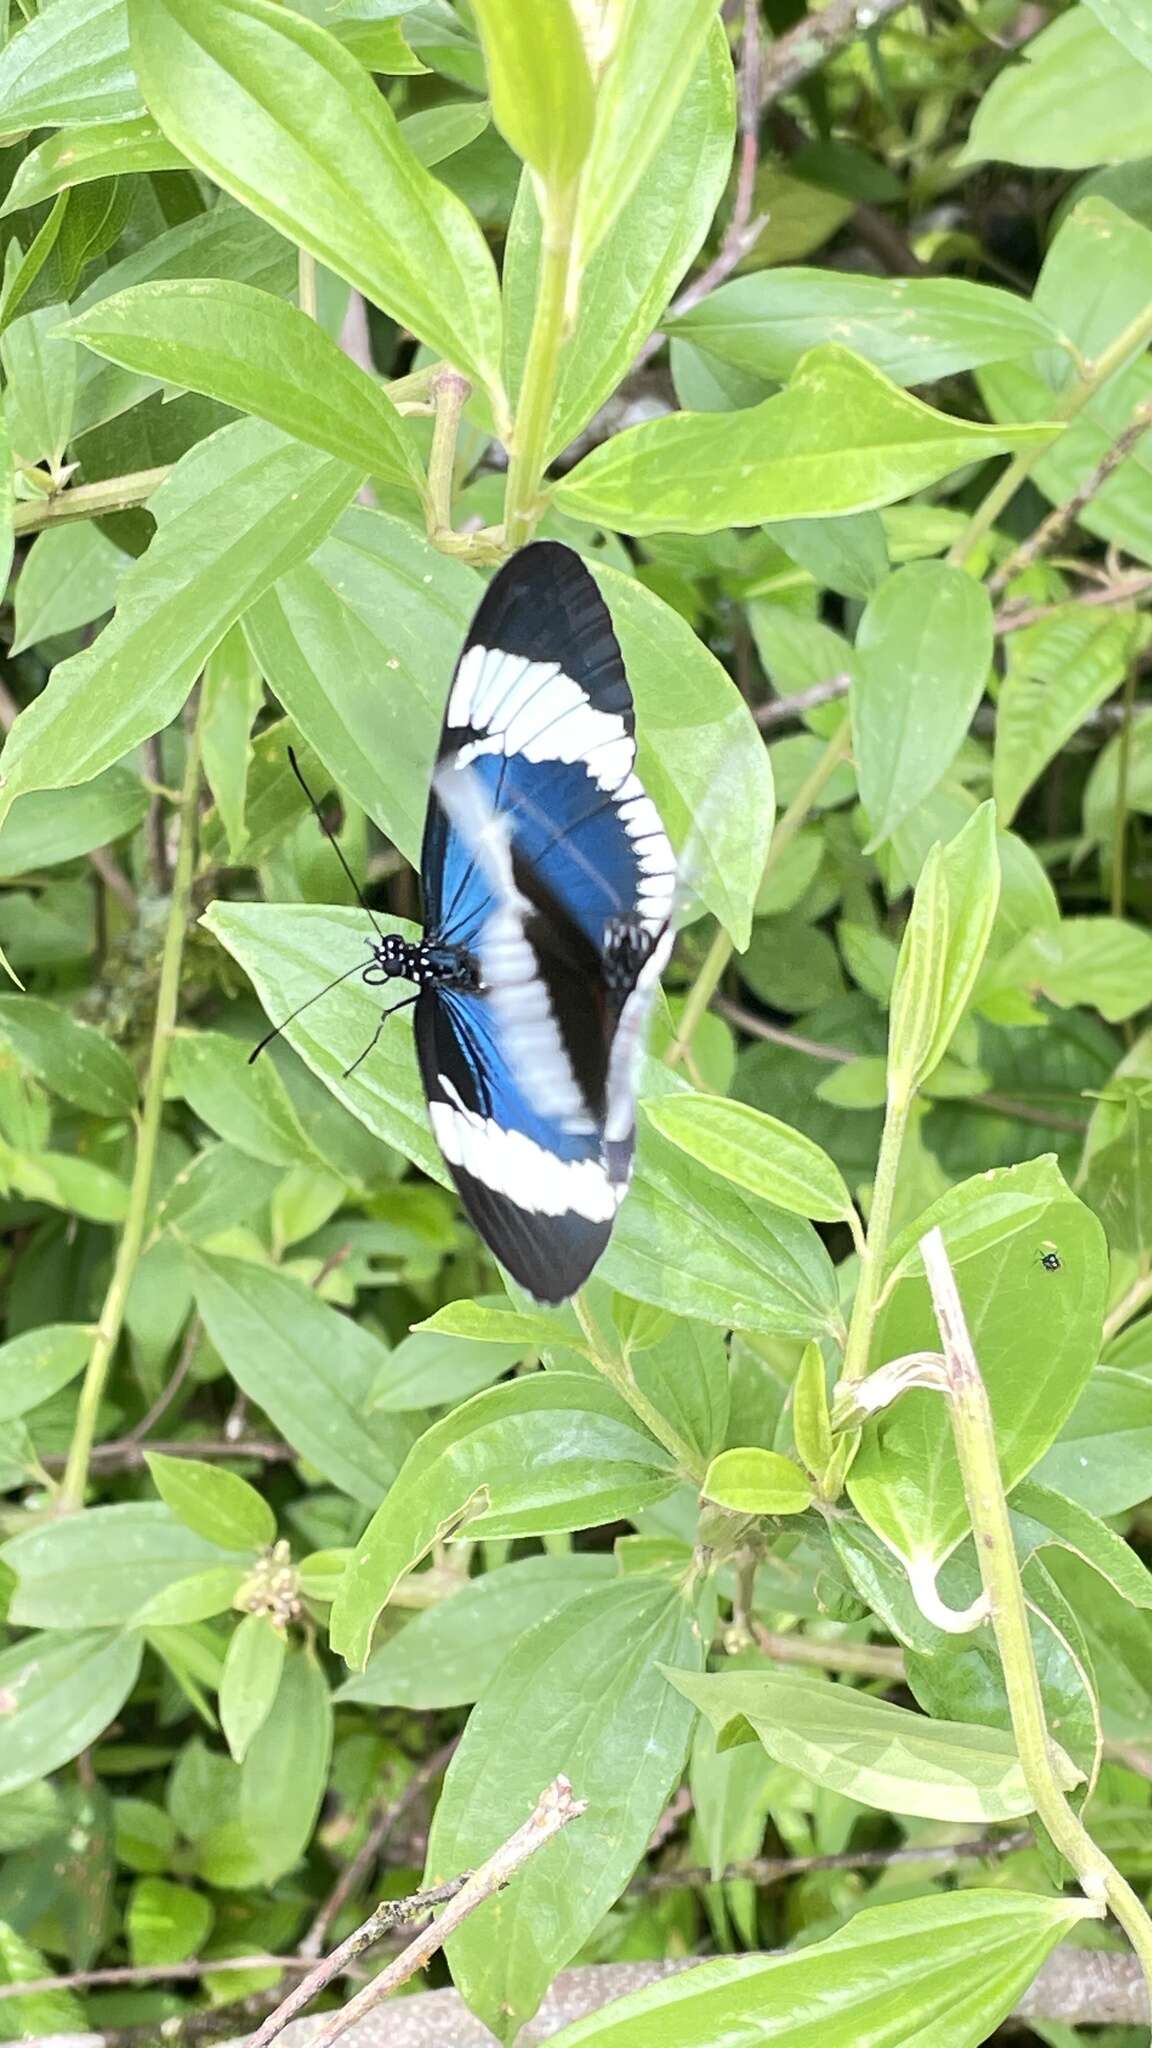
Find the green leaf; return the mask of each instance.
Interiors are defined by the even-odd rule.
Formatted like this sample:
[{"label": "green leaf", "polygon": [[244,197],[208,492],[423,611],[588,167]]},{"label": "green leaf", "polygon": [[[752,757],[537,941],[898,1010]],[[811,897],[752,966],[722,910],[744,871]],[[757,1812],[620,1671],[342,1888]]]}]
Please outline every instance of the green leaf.
[{"label": "green leaf", "polygon": [[235,860],[243,853],[245,840],[245,811],[251,754],[250,731],[263,699],[263,681],[240,624],[232,627],[207,660],[202,683],[200,713],[200,733],[205,776],[227,835],[229,855]]},{"label": "green leaf", "polygon": [[665,322],[670,333],[688,335],[694,344],[725,363],[772,382],[788,380],[805,353],[832,336],[898,385],[926,385],[978,365],[1025,357],[1058,344],[1058,333],[1043,312],[1024,299],[999,288],[950,277],[888,278],[849,274],[839,270],[773,267],[729,280],[688,311]]},{"label": "green leaf", "polygon": [[592,131],[595,94],[581,32],[570,0],[474,0],[474,11],[485,53],[494,121],[516,153],[538,174],[545,186],[559,191],[572,186],[587,153]]},{"label": "green leaf", "polygon": [[197,1250],[188,1254],[198,1307],[211,1341],[241,1388],[265,1412],[295,1450],[352,1499],[373,1507],[394,1481],[412,1436],[397,1418],[372,1417],[368,1412],[368,1392],[386,1354],[378,1338],[320,1300],[313,1290],[270,1268]]},{"label": "green leaf", "polygon": [[380,384],[352,361],[313,319],[268,292],[237,281],[180,279],[148,283],[100,299],[66,327],[68,335],[129,371],[209,396],[279,427],[286,433],[386,482],[423,491],[423,472],[404,423]]},{"label": "green leaf", "polygon": [[679,1437],[706,1461],[725,1441],[731,1405],[728,1350],[723,1334],[713,1326],[680,1316],[672,1320],[657,1312],[659,1323],[666,1325],[654,1339],[644,1335],[644,1319],[651,1323],[651,1311],[617,1297],[613,1312],[618,1331],[624,1331],[625,1311],[634,1311],[636,1336],[621,1335],[621,1344],[633,1379],[640,1391],[675,1428]]},{"label": "green leaf", "polygon": [[[5,1998],[1,2024],[4,2039],[40,2039],[48,2033],[54,2036],[62,2027],[71,2030],[84,2024],[83,2007],[68,1988]],[[39,1980],[50,1974],[51,1967],[43,1954],[28,1943],[8,1922],[0,1920],[0,1984],[6,1986]]]},{"label": "green leaf", "polygon": [[1098,1365],[1082,1390],[1074,1408],[1035,1471],[1036,1482],[1099,1516],[1119,1515],[1152,1497],[1152,1386],[1133,1374]]},{"label": "green leaf", "polygon": [[633,0],[620,11],[608,34],[615,33],[595,99],[595,120],[582,181],[577,215],[576,244],[585,264],[633,197],[669,131],[683,118],[683,105],[717,12],[718,0]]},{"label": "green leaf", "polygon": [[[877,1322],[875,1357],[886,1360],[938,1348],[939,1338],[917,1247],[918,1239],[937,1223],[942,1230],[992,1409],[1002,1473],[1009,1490],[1038,1462],[1058,1434],[1098,1356],[1107,1274],[1106,1248],[1098,1221],[1069,1191],[1052,1157],[982,1174],[950,1190],[892,1244],[886,1301]],[[849,1492],[865,1520],[905,1560],[936,1566],[952,1551],[967,1527],[967,1512],[945,1403],[937,1393],[909,1391],[866,1431],[849,1479]],[[1058,1245],[1062,1266],[1056,1276],[1043,1269],[1039,1251],[1047,1243]]]},{"label": "green leaf", "polygon": [[251,1065],[249,1045],[224,1033],[181,1031],[174,1035],[170,1057],[170,1077],[173,1088],[217,1135],[244,1151],[273,1165],[323,1167],[324,1162],[307,1135],[279,1073],[269,1060]]},{"label": "green leaf", "polygon": [[899,956],[892,996],[889,1063],[890,1089],[912,1090],[929,1078],[945,1054],[971,997],[992,930],[1001,892],[994,806],[986,801],[945,847],[935,846],[922,871]]},{"label": "green leaf", "polygon": [[73,1634],[28,1636],[0,1652],[0,1692],[10,1704],[5,1711],[3,1755],[0,1759],[0,1794],[7,1794],[52,1773],[89,1746],[115,1718],[134,1687],[142,1656],[141,1636],[93,1629]]},{"label": "green leaf", "polygon": [[1035,1976],[1041,1962],[1087,1910],[1081,1902],[987,1889],[933,1896],[861,1910],[835,1935],[780,1956],[715,1958],[603,2008],[554,2036],[554,2048],[701,2048],[701,2044],[743,2041],[751,2048],[889,2048],[981,2048]]},{"label": "green leaf", "polygon": [[1152,112],[1144,69],[1133,64],[1129,48],[1110,34],[1085,6],[1075,6],[1028,41],[1022,53],[1023,62],[1002,69],[977,106],[961,162],[995,161],[1076,170],[1152,154]]},{"label": "green leaf", "polygon": [[123,0],[54,0],[19,31],[0,54],[0,136],[11,141],[33,129],[85,122],[119,122],[141,113],[139,93],[130,60]]},{"label": "green leaf", "polygon": [[159,1495],[177,1518],[190,1530],[225,1549],[234,1551],[259,1550],[273,1543],[276,1536],[276,1515],[253,1486],[237,1474],[193,1458],[175,1457],[148,1450],[144,1458]]},{"label": "green leaf", "polygon": [[1152,1004],[1152,933],[1116,917],[1064,917],[1057,926],[1033,933],[998,968],[1003,975],[1009,963],[1014,973],[1063,1008],[1085,1005],[1096,1008],[1109,1023],[1121,1022]]},{"label": "green leaf", "polygon": [[1007,638],[1007,671],[998,697],[992,789],[1001,825],[1009,826],[1023,797],[1088,716],[1118,688],[1138,648],[1133,614],[1095,614],[1071,603],[1040,622]]},{"label": "green leaf", "polygon": [[128,1184],[95,1162],[72,1154],[49,1151],[22,1153],[0,1142],[0,1175],[29,1200],[42,1202],[66,1211],[71,1210],[93,1222],[116,1223],[124,1220],[128,1207]]},{"label": "green leaf", "polygon": [[135,1617],[136,1625],[147,1630],[162,1628],[177,1628],[207,1620],[228,1610],[233,1604],[246,1576],[244,1565],[211,1565],[163,1588],[149,1597]]},{"label": "green leaf", "polygon": [[422,165],[428,168],[463,149],[485,132],[489,121],[489,109],[484,102],[461,101],[432,106],[404,117],[399,124],[402,138]]},{"label": "green leaf", "polygon": [[520,1873],[515,1915],[498,1898],[481,1907],[448,1942],[453,1977],[472,2009],[507,2042],[535,2012],[552,1978],[592,1936],[646,1850],[651,1832],[684,1765],[693,1716],[686,1704],[665,1684],[658,1667],[672,1656],[698,1668],[703,1652],[698,1627],[679,1590],[641,1576],[594,1590],[538,1624],[521,1639],[472,1714],[445,1781],[429,1840],[425,1881],[436,1882],[482,1861],[530,1814],[542,1788],[562,1770],[589,1809]]},{"label": "green leaf", "polygon": [[250,1741],[240,1776],[239,1821],[245,1844],[257,1864],[261,1883],[272,1884],[299,1861],[311,1838],[326,1787],[332,1747],[332,1703],[327,1681],[312,1651],[296,1647],[288,1653],[273,1706]]},{"label": "green leaf", "polygon": [[1152,23],[1143,0],[1087,0],[1087,4],[1102,26],[1116,39],[1147,69],[1152,69]]},{"label": "green leaf", "polygon": [[129,1115],[136,1107],[138,1090],[132,1067],[117,1045],[94,1027],[84,1023],[49,1001],[27,995],[0,998],[0,1038],[8,1043],[21,1066],[38,1077],[53,1092],[96,1115],[109,1118]]},{"label": "green leaf", "polygon": [[[983,1726],[935,1721],[847,1687],[792,1672],[725,1673],[703,1677],[669,1669],[668,1680],[701,1710],[715,1729],[720,1750],[757,1738],[771,1757],[820,1785],[880,1810],[951,1822],[972,1823],[1017,1818],[1034,1810],[1011,1736]],[[1054,1743],[1053,1764],[1064,1790],[1076,1785],[1081,1775]]]},{"label": "green leaf", "polygon": [[76,789],[48,790],[18,799],[0,828],[0,877],[8,878],[63,863],[134,830],[147,811],[148,797],[137,775],[126,767],[113,767],[87,785]]},{"label": "green leaf", "polygon": [[764,1516],[800,1514],[810,1507],[814,1498],[812,1486],[806,1476],[789,1457],[758,1447],[742,1447],[725,1451],[712,1461],[704,1478],[702,1492],[709,1499],[737,1513]]},{"label": "green leaf", "polygon": [[962,570],[937,561],[912,562],[893,572],[866,606],[858,631],[851,701],[853,749],[862,800],[871,828],[871,849],[884,841],[945,775],[964,739],[990,674],[993,651],[993,611],[985,588]]},{"label": "green leaf", "polygon": [[[325,31],[266,0],[129,0],[133,58],[149,110],[167,137],[201,170],[358,289],[429,346],[487,387],[499,412],[503,402],[499,379],[500,307],[494,265],[479,228],[462,203],[423,168],[400,137],[392,110],[360,64]],[[305,106],[310,116],[303,130],[298,117]]]},{"label": "green leaf", "polygon": [[22,1626],[68,1629],[109,1626],[133,1620],[154,1594],[209,1567],[240,1563],[182,1525],[162,1502],[101,1505],[63,1519],[36,1525],[9,1539],[0,1554],[18,1579],[11,1606],[11,1621]]},{"label": "green leaf", "polygon": [[460,1592],[415,1616],[372,1653],[364,1670],[345,1681],[336,1694],[336,1700],[426,1710],[472,1704],[489,1687],[525,1632],[614,1577],[615,1566],[608,1556],[574,1554],[523,1558],[466,1583]]},{"label": "green leaf", "polygon": [[809,572],[819,586],[847,597],[866,600],[872,596],[889,575],[890,564],[883,522],[878,512],[862,512],[837,518],[806,520],[801,518],[769,522],[764,529],[796,564]]},{"label": "green leaf", "polygon": [[[660,146],[590,261],[581,281],[578,322],[561,355],[547,447],[551,456],[566,446],[613,393],[704,243],[729,176],[735,124],[732,62],[724,30],[716,23]],[[537,293],[540,253],[540,215],[530,177],[523,176],[509,226],[503,268],[506,338],[506,378],[512,393],[519,388]],[[651,102],[642,132],[619,137],[623,151],[642,150],[670,105]],[[587,171],[582,184],[589,210],[613,207],[617,194]],[[663,61],[674,63],[682,46],[685,9],[677,10],[677,34],[669,37]],[[651,6],[631,6],[629,17],[651,14]],[[611,88],[607,76],[599,87],[599,105]]]},{"label": "green leaf", "polygon": [[19,459],[30,464],[45,462],[54,473],[59,468],[71,433],[74,409],[76,356],[75,343],[58,333],[65,310],[62,306],[47,306],[19,317],[6,328],[0,341],[0,351],[6,379],[5,413],[13,450]]},{"label": "green leaf", "polygon": [[215,1912],[210,1898],[187,1887],[156,1876],[144,1876],[133,1885],[126,1910],[125,1925],[131,1959],[136,1966],[147,1967],[158,1964],[180,1962],[200,1952],[212,1928]]},{"label": "green leaf", "polygon": [[674,1095],[646,1105],[645,1116],[666,1139],[712,1170],[791,1213],[831,1222],[855,1218],[852,1202],[839,1170],[821,1147],[800,1132],[745,1103],[698,1095]]},{"label": "green leaf", "polygon": [[526,1347],[521,1343],[480,1342],[448,1332],[419,1327],[392,1349],[373,1384],[370,1400],[371,1410],[392,1413],[425,1411],[438,1406],[453,1405],[493,1383],[521,1361]]},{"label": "green leaf", "polygon": [[183,156],[168,143],[147,115],[120,121],[68,127],[46,138],[22,160],[0,210],[0,216],[30,207],[67,189],[106,178],[187,167]]},{"label": "green leaf", "polygon": [[634,1512],[672,1491],[679,1477],[667,1454],[642,1431],[619,1397],[599,1380],[583,1374],[550,1372],[486,1390],[427,1430],[412,1450],[399,1477],[373,1519],[339,1585],[331,1616],[331,1645],[356,1670],[365,1665],[375,1622],[400,1576],[415,1565],[447,1531],[467,1525],[469,1537],[540,1534],[594,1525]]},{"label": "green leaf", "polygon": [[1014,1530],[1023,1563],[1031,1551],[1055,1544],[1081,1558],[1132,1606],[1152,1608],[1152,1575],[1125,1539],[1077,1502],[1066,1497],[1031,1477],[1014,1489],[1010,1504]]},{"label": "green leaf", "polygon": [[250,1613],[242,1618],[229,1641],[219,1688],[220,1723],[231,1753],[237,1763],[242,1762],[252,1741],[266,1721],[277,1696],[282,1677],[286,1651],[286,1637],[264,1614]]},{"label": "green leaf", "polygon": [[88,521],[50,528],[36,536],[23,564],[15,589],[15,635],[11,651],[14,655],[41,641],[88,624],[113,608],[119,582],[127,563],[124,554]]},{"label": "green leaf", "polygon": [[94,1329],[80,1324],[50,1323],[31,1328],[0,1346],[0,1422],[8,1422],[39,1406],[72,1381],[83,1368],[93,1345]]},{"label": "green leaf", "polygon": [[902,392],[866,363],[832,344],[805,355],[786,391],[737,414],[679,414],[627,429],[593,451],[554,490],[555,505],[578,518],[639,535],[670,529],[695,534],[790,517],[827,517],[893,503],[986,456],[1043,444],[1054,430],[1043,426],[987,427],[944,415]]},{"label": "green leaf", "polygon": [[57,666],[45,688],[17,720],[6,743],[0,815],[6,815],[15,797],[27,791],[87,781],[175,716],[212,648],[260,592],[318,543],[356,487],[356,473],[256,422],[239,422],[192,449],[158,491],[151,506],[162,523],[148,551],[125,575],[116,616],[94,644]]}]

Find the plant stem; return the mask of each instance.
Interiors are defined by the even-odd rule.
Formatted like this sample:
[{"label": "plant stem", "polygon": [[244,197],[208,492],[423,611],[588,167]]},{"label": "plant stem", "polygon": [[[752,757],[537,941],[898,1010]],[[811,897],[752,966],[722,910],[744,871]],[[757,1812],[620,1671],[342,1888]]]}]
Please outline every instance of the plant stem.
[{"label": "plant stem", "polygon": [[941,1233],[937,1227],[922,1238],[921,1249],[945,1356],[949,1410],[981,1575],[1002,1668],[1019,1762],[1038,1817],[1091,1901],[1108,1905],[1128,1936],[1152,1994],[1152,1924],[1137,1895],[1094,1841],[1073,1811],[1056,1776],[1026,1605],[999,1464],[991,1411]]},{"label": "plant stem", "polygon": [[585,1337],[592,1362],[652,1435],[677,1462],[688,1476],[698,1483],[703,1479],[706,1464],[699,1454],[676,1430],[655,1404],[650,1401],[636,1382],[629,1363],[618,1355],[600,1330],[589,1306],[585,1292],[581,1290],[573,1297],[572,1304]]},{"label": "plant stem", "polygon": [[316,259],[309,250],[298,248],[298,306],[300,311],[314,321],[318,318],[317,270]]},{"label": "plant stem", "polygon": [[129,1204],[112,1274],[82,1386],[58,1505],[62,1512],[83,1508],[99,1406],[124,1319],[127,1301],[143,1244],[163,1103],[166,1068],[177,1015],[181,969],[194,870],[200,753],[198,723],[189,731],[184,781],[180,804],[180,837],[162,956],[150,1053],[142,1100]]},{"label": "plant stem", "polygon": [[1137,1277],[1112,1310],[1105,1316],[1102,1335],[1105,1343],[1111,1341],[1138,1313],[1152,1297],[1152,1273],[1144,1273]]},{"label": "plant stem", "polygon": [[[850,719],[846,715],[826,744],[823,752],[774,828],[762,875],[761,888],[796,835],[839,764],[849,756],[851,745]],[[690,1052],[696,1030],[713,999],[734,950],[733,940],[719,927],[683,1007],[679,1027],[665,1055],[665,1064],[674,1069]]]},{"label": "plant stem", "polygon": [[574,227],[579,183],[544,194],[539,273],[535,310],[512,431],[505,501],[505,536],[508,549],[520,547],[530,538],[540,511],[539,488],[547,457],[547,444],[561,352],[564,345],[574,263]]},{"label": "plant stem", "polygon": [[459,429],[464,407],[471,392],[471,382],[454,370],[444,365],[438,373],[432,388],[434,403],[434,429],[428,467],[427,514],[429,537],[434,540],[451,531],[455,464]]},{"label": "plant stem", "polygon": [[104,516],[143,504],[170,474],[170,464],[66,489],[47,499],[17,503],[13,515],[13,530],[17,536],[38,531],[47,526],[67,521]]},{"label": "plant stem", "polygon": [[1137,659],[1132,658],[1125,679],[1122,700],[1122,722],[1120,730],[1117,766],[1117,784],[1114,815],[1114,833],[1111,868],[1110,909],[1114,917],[1123,919],[1127,893],[1128,797],[1132,732],[1138,669]]},{"label": "plant stem", "polygon": [[900,1159],[913,1098],[909,1091],[889,1095],[869,1215],[867,1236],[849,1328],[841,1376],[842,1382],[851,1383],[861,1379],[867,1371],[872,1330],[875,1319],[889,1235]]},{"label": "plant stem", "polygon": [[[1152,340],[1152,304],[1144,308],[1097,358],[1054,400],[1051,410],[1054,420],[1064,427],[1076,418],[1093,396],[1129,359],[1142,352]],[[1043,456],[1050,452],[1053,442],[1022,450],[1001,474],[971,516],[964,531],[947,555],[951,563],[963,566]]]}]

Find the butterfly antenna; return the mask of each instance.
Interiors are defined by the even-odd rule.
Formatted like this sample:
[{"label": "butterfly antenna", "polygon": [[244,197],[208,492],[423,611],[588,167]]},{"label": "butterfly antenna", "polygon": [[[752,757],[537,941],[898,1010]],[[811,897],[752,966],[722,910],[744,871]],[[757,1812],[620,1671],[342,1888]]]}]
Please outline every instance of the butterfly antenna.
[{"label": "butterfly antenna", "polygon": [[343,972],[300,1004],[277,1026],[272,1029],[256,1046],[248,1057],[248,1064],[252,1064],[273,1040],[278,1037],[289,1024],[305,1010],[339,984],[354,975],[361,975],[364,971],[363,965],[358,963]]},{"label": "butterfly antenna", "polygon": [[360,906],[369,918],[378,935],[383,937],[383,931],[366,899],[338,840],[325,820],[320,806],[312,792],[300,768],[294,749],[289,745],[287,752],[292,770],[312,809],[321,828],[332,847]]}]

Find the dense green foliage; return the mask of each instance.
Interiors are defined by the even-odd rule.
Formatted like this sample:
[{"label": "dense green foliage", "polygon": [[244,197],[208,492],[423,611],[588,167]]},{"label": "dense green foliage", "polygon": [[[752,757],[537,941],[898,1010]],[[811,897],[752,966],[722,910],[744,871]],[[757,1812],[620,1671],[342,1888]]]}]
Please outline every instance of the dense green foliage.
[{"label": "dense green foliage", "polygon": [[[8,558],[0,775],[0,1103],[5,1337],[1,1346],[0,2039],[221,2012],[221,2034],[272,2008],[289,1980],[272,1957],[324,1952],[383,1897],[457,1877],[509,1838],[561,1771],[588,1808],[450,1939],[446,1963],[472,2010],[507,2043],[571,1960],[717,1957],[563,2032],[565,2044],[972,2048],[990,2038],[1056,1943],[1107,1941],[1085,1901],[1106,1894],[1148,1966],[1152,1929],[1133,1890],[1148,1879],[1152,1439],[1152,703],[1144,684],[1152,578],[1152,18],[1145,0],[1089,0],[1041,26],[1009,1],[796,13],[675,0],[0,0],[2,204],[0,531]],[[454,657],[491,565],[537,531],[581,550],[609,605],[636,696],[641,770],[683,858],[688,904],[644,1074],[638,1171],[607,1253],[582,1298],[549,1311],[510,1291],[460,1215],[428,1127],[405,1017],[348,1077],[379,1016],[356,972],[367,924],[287,765],[293,744],[375,906],[406,933],[432,753]],[[937,1326],[950,1259],[980,1375]],[[732,1869],[764,1849],[798,1859],[786,1886]],[[253,1042],[347,969],[253,1068]],[[89,1991],[83,1973],[120,1963],[137,1978]],[[1058,2010],[1033,2038],[1069,2048]]]}]

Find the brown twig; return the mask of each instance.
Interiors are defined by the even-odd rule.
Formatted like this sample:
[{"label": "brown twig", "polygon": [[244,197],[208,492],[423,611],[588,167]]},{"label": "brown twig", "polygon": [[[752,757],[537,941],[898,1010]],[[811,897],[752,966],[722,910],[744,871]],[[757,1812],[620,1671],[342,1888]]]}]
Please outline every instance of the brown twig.
[{"label": "brown twig", "polygon": [[878,1644],[823,1641],[793,1633],[772,1633],[753,1619],[749,1623],[758,1648],[775,1661],[788,1664],[810,1666],[855,1676],[877,1678],[896,1684],[905,1678],[905,1662],[903,1652],[898,1648]]},{"label": "brown twig", "polygon": [[446,1768],[460,1739],[457,1734],[416,1769],[398,1796],[384,1806],[368,1831],[359,1849],[345,1867],[300,1944],[300,1957],[312,1961],[321,1955],[330,1928],[347,1902],[370,1876],[397,1827],[427,1788]]},{"label": "brown twig", "polygon": [[162,790],[164,774],[160,734],[152,734],[144,741],[144,750],[147,775],[154,786],[145,822],[145,833],[154,892],[159,896],[166,896],[171,886],[171,871],[168,857],[166,803]]},{"label": "brown twig", "polygon": [[[472,1912],[503,1888],[523,1865],[586,1809],[587,1802],[574,1797],[569,1780],[559,1775],[541,1795],[531,1816],[458,1890],[441,1915],[319,2031],[310,2048],[330,2048],[339,2037],[422,1968]],[[265,2030],[256,2037],[250,2048],[265,2048],[276,2035]]]},{"label": "brown twig", "polygon": [[142,1441],[171,1406],[188,1375],[199,1343],[202,1327],[199,1316],[193,1312],[187,1325],[177,1362],[169,1379],[145,1414],[129,1432],[124,1440],[125,1444],[134,1444]]},{"label": "brown twig", "polygon": [[992,597],[1000,596],[1010,581],[1056,545],[1077,521],[1085,508],[1119,467],[1132,453],[1152,423],[1152,399],[1139,406],[1127,425],[1068,499],[1050,512],[1030,536],[1018,546],[987,580],[987,588]]},{"label": "brown twig", "polygon": [[444,1884],[399,1900],[381,1902],[370,1916],[327,1957],[314,1964],[303,1979],[261,2024],[249,2043],[249,2048],[267,2048],[283,2031],[287,2024],[359,1956],[397,1928],[422,1917],[437,1905],[449,1903],[460,1894],[470,1879],[460,1876]]},{"label": "brown twig", "polygon": [[0,2000],[23,1997],[65,1989],[72,1990],[119,1985],[136,1985],[149,1982],[194,1980],[208,1974],[275,1968],[281,1970],[299,1971],[309,1967],[301,1958],[259,1953],[240,1957],[201,1958],[150,1965],[116,1965],[39,1979],[0,1983]]},{"label": "brown twig", "polygon": [[[143,1442],[131,1437],[93,1446],[91,1464],[105,1471],[130,1470],[142,1464],[147,1453],[153,1451],[176,1457],[188,1457],[210,1461],[214,1459],[250,1459],[264,1463],[290,1462],[298,1455],[290,1445],[270,1440],[207,1440],[187,1439]],[[62,1454],[44,1454],[40,1461],[46,1471],[62,1470],[66,1462]]]},{"label": "brown twig", "polygon": [[1081,593],[1073,600],[1066,599],[1058,603],[1033,606],[1016,604],[1000,608],[994,619],[994,630],[999,637],[1010,634],[1042,621],[1066,610],[1070,601],[1083,608],[1111,607],[1136,602],[1152,592],[1152,572],[1133,572],[1126,577],[1106,584],[1099,589]]},{"label": "brown twig", "polygon": [[800,718],[807,712],[845,696],[851,687],[851,676],[845,671],[788,696],[774,698],[754,709],[756,724],[764,731]]},{"label": "brown twig", "polygon": [[945,1863],[1003,1857],[1029,1845],[1034,1839],[1028,1830],[1005,1836],[981,1837],[968,1841],[911,1845],[893,1849],[860,1849],[806,1857],[759,1857],[733,1862],[715,1874],[703,1867],[670,1869],[639,1876],[629,1887],[629,1895],[641,1895],[743,1881],[762,1887],[789,1879],[832,1870],[885,1870],[891,1867],[928,1862]]},{"label": "brown twig", "polygon": [[111,893],[118,898],[130,915],[135,916],[138,907],[136,893],[131,882],[107,848],[97,848],[89,851],[87,858],[92,868]]},{"label": "brown twig", "polygon": [[869,33],[906,4],[906,0],[829,0],[829,4],[807,15],[769,48],[763,63],[760,86],[760,102],[762,111],[791,91],[837,51],[861,35]]}]

